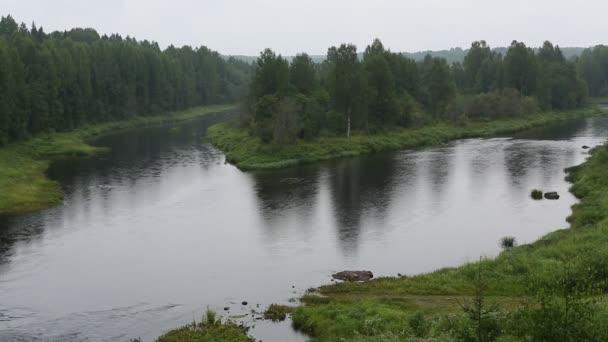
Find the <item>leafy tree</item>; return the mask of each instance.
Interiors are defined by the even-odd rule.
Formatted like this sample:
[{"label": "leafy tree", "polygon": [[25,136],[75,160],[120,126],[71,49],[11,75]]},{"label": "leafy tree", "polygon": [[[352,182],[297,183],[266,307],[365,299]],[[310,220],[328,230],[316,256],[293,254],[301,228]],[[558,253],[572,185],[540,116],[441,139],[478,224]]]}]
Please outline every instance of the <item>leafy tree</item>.
[{"label": "leafy tree", "polygon": [[342,44],[339,48],[333,47],[328,50],[329,75],[327,80],[329,92],[333,102],[334,108],[339,112],[343,114],[346,124],[346,136],[350,138],[351,128],[351,124],[358,128],[367,123],[367,112],[365,106],[365,97],[367,89],[365,74],[362,66],[358,59],[357,49],[354,45],[348,44]]},{"label": "leafy tree", "polygon": [[505,66],[506,85],[518,90],[522,94],[526,96],[534,94],[536,87],[537,65],[534,51],[526,46],[524,43],[513,41],[507,52],[504,60]]}]

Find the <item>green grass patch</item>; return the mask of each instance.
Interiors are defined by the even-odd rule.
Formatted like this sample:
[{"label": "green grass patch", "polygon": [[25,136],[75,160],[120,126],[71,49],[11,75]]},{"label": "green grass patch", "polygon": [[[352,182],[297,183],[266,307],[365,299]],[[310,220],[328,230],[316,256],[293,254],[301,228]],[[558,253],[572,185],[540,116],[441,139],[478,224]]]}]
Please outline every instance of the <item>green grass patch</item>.
[{"label": "green grass patch", "polygon": [[247,334],[247,328],[238,325],[230,321],[224,322],[217,320],[215,312],[211,310],[207,310],[206,317],[199,323],[195,322],[180,328],[172,330],[161,336],[157,340],[157,342],[245,342],[253,342],[256,341]]},{"label": "green grass patch", "polygon": [[0,148],[0,215],[24,213],[43,209],[60,203],[63,197],[62,191],[57,183],[47,178],[45,173],[52,159],[65,156],[92,156],[106,151],[106,149],[92,146],[86,143],[87,140],[105,133],[121,129],[172,123],[193,119],[211,113],[226,111],[237,107],[233,105],[218,105],[194,108],[161,116],[137,117],[123,121],[105,123],[85,126],[69,132],[54,133],[41,135]]},{"label": "green grass patch", "polygon": [[354,134],[350,139],[343,137],[322,137],[309,141],[303,141],[290,145],[283,145],[263,143],[259,137],[252,136],[245,130],[240,128],[235,122],[217,124],[208,129],[208,139],[226,154],[227,160],[243,170],[268,169],[274,169],[287,167],[319,161],[356,156],[375,152],[395,150],[440,144],[456,139],[494,136],[513,133],[559,121],[580,118],[604,114],[599,108],[585,108],[585,109],[567,112],[548,112],[524,118],[506,120],[469,122],[462,124],[440,123],[418,128],[391,130],[379,135]]},{"label": "green grass patch", "polygon": [[264,318],[267,319],[274,321],[282,321],[286,319],[287,315],[292,313],[294,309],[294,307],[283,305],[275,304],[271,304],[268,308],[264,313]]},{"label": "green grass patch", "polygon": [[[382,278],[362,283],[349,282],[319,287],[318,294],[301,297],[303,305],[296,308],[292,316],[294,326],[310,334],[314,340],[323,341],[355,340],[376,341],[399,341],[422,337],[443,340],[457,340],[471,331],[471,324],[461,310],[463,303],[476,295],[476,278],[483,273],[486,303],[499,308],[491,318],[502,330],[507,341],[511,332],[536,336],[561,330],[562,336],[582,336],[587,333],[597,340],[597,336],[608,336],[601,322],[608,316],[605,297],[608,292],[608,211],[608,145],[593,150],[592,156],[585,164],[568,170],[569,180],[573,182],[571,190],[581,201],[573,207],[573,213],[569,218],[570,228],[550,233],[534,243],[506,249],[497,257],[412,277]],[[592,284],[593,292],[588,304],[582,304],[586,299],[579,299],[584,284]],[[538,295],[546,299],[545,306],[528,304]],[[585,318],[579,322],[567,323],[568,313]],[[558,294],[547,297],[549,292]],[[587,327],[579,331],[580,326]]]}]

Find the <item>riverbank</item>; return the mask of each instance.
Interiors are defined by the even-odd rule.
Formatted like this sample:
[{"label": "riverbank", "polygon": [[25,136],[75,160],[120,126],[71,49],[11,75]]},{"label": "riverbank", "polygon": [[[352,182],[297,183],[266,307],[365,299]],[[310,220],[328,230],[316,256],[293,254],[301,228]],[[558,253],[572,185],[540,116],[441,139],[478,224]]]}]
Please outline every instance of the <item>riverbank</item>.
[{"label": "riverbank", "polygon": [[441,144],[457,139],[494,136],[513,133],[558,121],[581,118],[605,114],[601,109],[595,107],[566,112],[549,112],[525,118],[482,122],[469,122],[462,124],[443,123],[418,128],[395,130],[379,135],[355,135],[348,139],[344,137],[323,137],[308,141],[302,141],[292,145],[265,144],[257,137],[250,135],[234,123],[223,123],[210,127],[208,131],[208,139],[226,154],[227,161],[234,164],[242,170],[276,169],[319,161],[356,156],[376,152],[412,148],[427,145]]},{"label": "riverbank", "polygon": [[57,183],[47,178],[45,173],[52,159],[64,156],[94,156],[107,150],[87,144],[87,140],[116,130],[185,121],[197,118],[212,113],[227,111],[237,107],[233,105],[216,105],[214,106],[198,107],[183,111],[163,115],[147,117],[137,117],[128,120],[90,125],[85,126],[69,132],[53,133],[38,136],[0,148],[0,215],[15,214],[30,212],[54,206],[61,202],[63,195],[61,188]]},{"label": "riverbank", "polygon": [[496,341],[544,340],[550,341],[606,340],[608,336],[605,320],[608,316],[608,302],[605,295],[608,291],[608,179],[605,175],[608,168],[608,146],[604,145],[594,150],[591,158],[582,165],[568,170],[568,178],[572,183],[571,192],[580,199],[569,218],[570,228],[553,232],[534,243],[507,249],[495,258],[411,277],[384,278],[362,283],[346,283],[324,286],[302,297],[303,306],[296,308],[292,318],[295,327],[306,332],[319,341],[397,341],[421,338],[434,338],[447,341],[458,340],[471,340]]}]

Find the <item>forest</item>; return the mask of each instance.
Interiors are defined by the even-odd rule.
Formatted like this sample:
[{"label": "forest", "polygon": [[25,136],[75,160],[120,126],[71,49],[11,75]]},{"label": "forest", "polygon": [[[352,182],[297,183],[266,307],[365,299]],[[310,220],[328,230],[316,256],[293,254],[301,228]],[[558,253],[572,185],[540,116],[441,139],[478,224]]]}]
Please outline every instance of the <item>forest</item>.
[{"label": "forest", "polygon": [[180,110],[200,105],[233,103],[244,97],[251,70],[251,65],[231,58],[225,59],[220,54],[205,47],[195,48],[187,46],[179,48],[171,46],[163,50],[155,43],[118,35],[100,36],[94,29],[73,29],[69,31],[45,33],[42,27],[38,28],[34,24],[29,28],[24,24],[19,24],[9,15],[0,19],[0,145],[44,132],[67,131],[86,124],[128,119],[135,116],[146,116]]},{"label": "forest", "polygon": [[560,48],[547,41],[541,48],[534,49],[514,40],[504,55],[490,48],[484,40],[474,42],[462,62],[449,64],[445,59],[428,55],[418,62],[400,53],[394,53],[384,47],[381,41],[377,39],[359,55],[356,46],[347,44],[329,48],[326,61],[317,64],[305,53],[297,55],[291,62],[269,49],[264,50],[256,62],[254,74],[246,101],[246,113],[244,124],[252,134],[261,137],[263,141],[284,144],[321,136],[350,135],[352,131],[367,133],[377,133],[393,128],[422,126],[429,123],[448,120],[455,122],[525,117],[549,110],[568,110],[585,106],[587,96],[608,96],[608,47],[600,46],[585,50],[580,57],[566,59]]}]

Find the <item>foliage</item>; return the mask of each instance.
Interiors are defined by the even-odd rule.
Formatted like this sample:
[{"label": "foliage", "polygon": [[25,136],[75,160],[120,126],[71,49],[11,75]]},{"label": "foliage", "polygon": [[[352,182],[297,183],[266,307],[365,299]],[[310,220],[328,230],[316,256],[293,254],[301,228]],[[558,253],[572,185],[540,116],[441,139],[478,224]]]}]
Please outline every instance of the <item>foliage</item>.
[{"label": "foliage", "polygon": [[543,192],[540,190],[534,189],[536,190],[532,190],[531,195],[532,199],[537,200],[542,200],[543,198]]},{"label": "foliage", "polygon": [[46,34],[42,28],[19,26],[11,16],[0,18],[0,145],[44,133],[69,130],[88,124],[129,119],[141,116],[150,116],[197,106],[237,102],[244,96],[251,68],[248,64],[231,59],[226,59],[205,47],[194,49],[188,46],[178,48],[171,46],[162,51],[156,43],[117,35],[101,36],[91,29],[74,29],[69,31]]},{"label": "foliage", "polygon": [[444,143],[454,139],[480,137],[488,137],[500,134],[508,134],[556,121],[603,114],[599,109],[586,109],[576,111],[552,113],[547,113],[512,119],[504,119],[488,121],[470,120],[462,122],[443,122],[425,125],[421,127],[385,129],[381,134],[363,134],[357,131],[349,138],[328,134],[322,135],[316,139],[302,140],[295,144],[270,144],[264,143],[263,139],[242,129],[233,123],[224,123],[213,126],[208,129],[207,139],[221,149],[226,155],[228,161],[235,164],[243,170],[260,169],[274,169],[330,159],[343,158],[381,151],[394,150]]},{"label": "foliage", "polygon": [[[484,41],[473,42],[462,63],[455,63],[450,66],[445,59],[429,55],[417,61],[386,49],[380,40],[376,39],[360,55],[355,45],[347,44],[329,48],[326,60],[317,66],[307,54],[297,55],[291,62],[269,49],[263,51],[257,61],[248,97],[248,110],[245,114],[249,131],[261,138],[264,143],[297,144],[300,140],[318,137],[324,134],[351,136],[351,132],[374,134],[398,127],[409,128],[444,120],[461,121],[519,117],[538,114],[542,110],[564,110],[582,107],[586,103],[587,86],[577,71],[576,62],[567,60],[559,47],[547,42],[539,49],[533,49],[515,40],[508,49],[493,49]],[[299,102],[288,111],[278,110],[279,104]]]},{"label": "foliage", "polygon": [[[247,335],[247,328],[239,326],[234,323],[229,321],[224,323],[219,320],[209,320],[210,312],[214,312],[208,310],[206,319],[199,323],[194,322],[179,329],[172,330],[161,336],[156,340],[159,342],[181,342],[185,341],[194,342],[252,342],[256,340]],[[215,312],[212,316],[215,317]]]},{"label": "foliage", "polygon": [[271,304],[264,313],[264,318],[267,319],[274,321],[282,321],[286,319],[287,315],[292,313],[294,308],[286,305]]},{"label": "foliage", "polygon": [[517,245],[516,238],[512,236],[508,236],[501,238],[500,243],[501,248],[507,250],[512,248],[516,246]]}]

